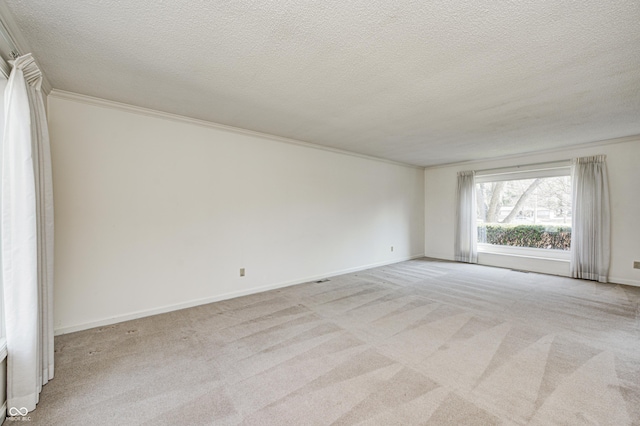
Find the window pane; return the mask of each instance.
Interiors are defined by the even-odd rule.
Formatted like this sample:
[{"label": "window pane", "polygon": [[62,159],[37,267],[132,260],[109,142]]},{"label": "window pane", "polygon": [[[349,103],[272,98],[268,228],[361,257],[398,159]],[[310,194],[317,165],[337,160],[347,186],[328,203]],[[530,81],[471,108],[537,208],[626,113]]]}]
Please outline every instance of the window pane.
[{"label": "window pane", "polygon": [[499,245],[565,250],[570,250],[571,228],[571,176],[558,176],[541,178],[479,183],[476,185],[478,209],[478,242]]}]

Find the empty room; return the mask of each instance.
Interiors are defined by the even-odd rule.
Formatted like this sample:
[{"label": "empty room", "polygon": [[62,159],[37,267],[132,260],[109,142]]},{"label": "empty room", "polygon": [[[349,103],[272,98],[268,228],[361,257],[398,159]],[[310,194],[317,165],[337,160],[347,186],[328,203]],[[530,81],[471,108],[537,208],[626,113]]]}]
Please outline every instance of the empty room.
[{"label": "empty room", "polygon": [[636,0],[424,2],[190,1],[90,1],[0,0],[0,405],[0,425],[639,425],[640,421],[640,5]]}]

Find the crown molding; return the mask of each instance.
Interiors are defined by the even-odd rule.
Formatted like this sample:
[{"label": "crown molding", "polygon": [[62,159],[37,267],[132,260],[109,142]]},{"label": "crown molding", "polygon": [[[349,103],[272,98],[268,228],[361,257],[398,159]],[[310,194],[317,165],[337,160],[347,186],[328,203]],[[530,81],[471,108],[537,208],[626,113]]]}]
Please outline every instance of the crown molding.
[{"label": "crown molding", "polygon": [[312,143],[245,129],[175,114],[104,99],[76,93],[55,89],[53,89],[48,96],[51,98],[67,100],[84,103],[89,105],[119,110],[131,113],[169,120],[203,127],[249,136],[256,137],[289,144],[335,153],[384,163],[416,169],[424,170],[424,167],[395,161],[336,148],[328,147]]},{"label": "crown molding", "polygon": [[429,170],[448,167],[468,166],[472,166],[479,163],[485,163],[491,161],[495,161],[517,159],[533,155],[540,155],[565,151],[575,149],[583,149],[602,146],[633,142],[640,142],[640,134],[632,135],[609,139],[593,141],[565,146],[550,149],[534,151],[529,151],[521,153],[502,156],[483,159],[449,163],[430,166],[425,167],[425,170]]},{"label": "crown molding", "polygon": [[[17,49],[19,54],[21,55],[32,52],[29,46],[21,32],[12,13],[9,9],[5,2],[0,0],[0,20],[12,42]],[[53,88],[46,76],[43,69],[40,67],[42,74],[42,88],[47,95],[53,90]],[[2,52],[6,57],[10,57],[10,52]]]}]

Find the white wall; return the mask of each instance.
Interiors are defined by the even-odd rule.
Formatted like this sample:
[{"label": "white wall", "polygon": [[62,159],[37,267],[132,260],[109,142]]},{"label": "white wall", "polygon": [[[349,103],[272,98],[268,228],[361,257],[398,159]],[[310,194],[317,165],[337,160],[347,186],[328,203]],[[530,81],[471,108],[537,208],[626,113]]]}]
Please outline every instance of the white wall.
[{"label": "white wall", "polygon": [[[640,137],[627,139],[623,142],[592,145],[582,148],[537,154],[498,160],[477,162],[425,169],[425,256],[454,260],[454,234],[456,175],[459,170],[478,170],[550,161],[556,161],[589,155],[606,154],[610,187],[612,223],[610,281],[623,284],[640,285],[640,270],[633,268],[633,261],[640,261]],[[480,253],[479,263],[505,267],[564,275],[569,275],[569,262],[562,262],[500,256]]]},{"label": "white wall", "polygon": [[[294,283],[423,255],[424,245],[424,173],[421,169],[298,145],[247,133],[230,131],[77,96],[53,92],[49,98],[49,115],[52,149],[55,201],[55,328],[62,333]],[[241,267],[246,268],[246,277],[238,276]]]}]

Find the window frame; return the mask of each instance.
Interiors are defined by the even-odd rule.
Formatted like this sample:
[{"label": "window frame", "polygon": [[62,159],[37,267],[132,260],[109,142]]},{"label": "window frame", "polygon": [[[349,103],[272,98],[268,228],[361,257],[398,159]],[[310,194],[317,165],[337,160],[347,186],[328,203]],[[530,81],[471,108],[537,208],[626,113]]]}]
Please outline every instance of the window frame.
[{"label": "window frame", "polygon": [[[475,180],[475,184],[526,179],[546,178],[572,175],[572,166],[570,160],[547,163],[542,163],[484,170],[476,172]],[[491,254],[511,256],[569,261],[571,257],[571,249],[567,250],[556,250],[539,248],[497,245],[477,242],[478,252]]]}]

